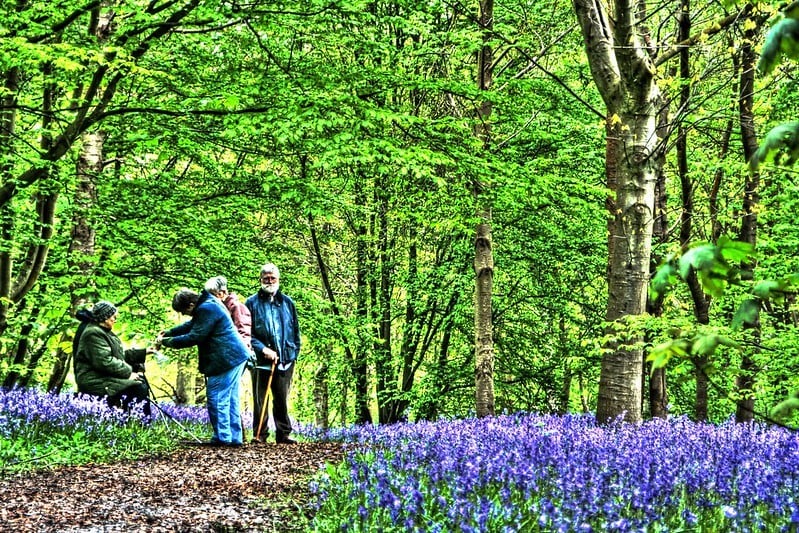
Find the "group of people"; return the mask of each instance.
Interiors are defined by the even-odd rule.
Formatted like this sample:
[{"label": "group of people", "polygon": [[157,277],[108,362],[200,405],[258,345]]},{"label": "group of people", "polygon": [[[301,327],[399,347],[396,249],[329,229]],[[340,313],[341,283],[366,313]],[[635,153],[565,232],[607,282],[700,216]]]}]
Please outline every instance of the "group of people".
[{"label": "group of people", "polygon": [[214,436],[208,444],[220,446],[240,446],[244,444],[240,396],[240,380],[246,368],[251,368],[253,399],[253,442],[266,442],[268,435],[267,413],[268,391],[272,397],[272,414],[275,425],[275,441],[280,444],[294,444],[291,435],[293,429],[288,410],[288,401],[295,365],[301,346],[299,324],[294,301],[280,290],[280,270],[272,262],[261,266],[259,278],[260,289],[243,303],[229,289],[223,275],[210,278],[200,293],[187,288],[179,289],[172,299],[172,309],[190,318],[184,323],[159,333],[153,346],[142,349],[124,349],[120,340],[112,331],[119,312],[110,301],[97,301],[90,310],[79,311],[76,315],[83,323],[79,326],[73,346],[75,378],[79,392],[106,397],[110,405],[128,409],[137,402],[142,403],[146,415],[151,413],[149,390],[143,367],[147,355],[162,347],[179,349],[197,346],[199,371],[206,377],[206,402]]}]

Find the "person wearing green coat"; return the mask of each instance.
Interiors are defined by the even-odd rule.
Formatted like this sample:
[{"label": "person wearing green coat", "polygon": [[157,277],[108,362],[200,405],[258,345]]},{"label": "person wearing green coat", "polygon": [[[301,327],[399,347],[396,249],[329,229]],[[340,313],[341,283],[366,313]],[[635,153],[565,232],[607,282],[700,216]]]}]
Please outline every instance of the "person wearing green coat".
[{"label": "person wearing green coat", "polygon": [[78,392],[96,396],[106,397],[109,405],[129,410],[135,402],[142,402],[144,414],[150,416],[149,390],[144,375],[144,364],[147,354],[154,352],[154,348],[140,349],[124,349],[121,341],[112,330],[118,315],[116,307],[108,301],[99,301],[92,307],[88,322],[77,340],[77,351],[75,355],[74,370]]}]

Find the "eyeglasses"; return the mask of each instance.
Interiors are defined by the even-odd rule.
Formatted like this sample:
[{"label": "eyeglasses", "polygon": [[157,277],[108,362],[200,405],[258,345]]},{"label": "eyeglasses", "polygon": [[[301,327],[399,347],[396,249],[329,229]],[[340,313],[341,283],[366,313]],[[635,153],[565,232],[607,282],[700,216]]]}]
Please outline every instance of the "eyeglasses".
[{"label": "eyeglasses", "polygon": [[260,280],[271,281],[276,281],[278,278],[276,276],[269,274],[268,274],[261,276]]}]

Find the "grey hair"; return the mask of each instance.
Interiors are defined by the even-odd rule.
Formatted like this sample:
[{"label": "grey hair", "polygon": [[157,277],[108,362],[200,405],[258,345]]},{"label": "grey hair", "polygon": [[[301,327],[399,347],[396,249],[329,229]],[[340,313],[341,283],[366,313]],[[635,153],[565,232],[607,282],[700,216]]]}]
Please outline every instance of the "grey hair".
[{"label": "grey hair", "polygon": [[205,284],[204,288],[206,291],[215,295],[219,292],[223,291],[227,292],[227,279],[223,276],[217,276],[209,279]]},{"label": "grey hair", "polygon": [[277,278],[280,278],[280,273],[278,267],[272,263],[267,263],[261,267],[260,275],[261,274],[262,275],[268,273],[274,273]]},{"label": "grey hair", "polygon": [[192,290],[187,288],[181,288],[175,294],[172,301],[172,308],[177,312],[185,314],[193,303],[196,306],[199,299],[199,294]]}]

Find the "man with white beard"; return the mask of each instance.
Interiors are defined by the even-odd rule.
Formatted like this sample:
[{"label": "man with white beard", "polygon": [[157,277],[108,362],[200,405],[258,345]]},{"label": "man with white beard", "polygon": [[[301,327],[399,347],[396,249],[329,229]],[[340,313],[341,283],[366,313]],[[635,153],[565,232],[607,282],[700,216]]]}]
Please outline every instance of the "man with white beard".
[{"label": "man with white beard", "polygon": [[245,300],[245,304],[252,316],[252,347],[256,354],[257,362],[252,375],[253,387],[253,442],[266,442],[268,435],[267,388],[271,388],[272,398],[272,413],[275,424],[275,441],[279,444],[292,444],[296,442],[289,436],[293,430],[288,411],[288,401],[294,369],[294,365],[300,351],[301,342],[299,325],[295,305],[292,299],[281,292],[279,283],[280,277],[279,269],[273,263],[267,263],[260,269],[260,290]]}]

